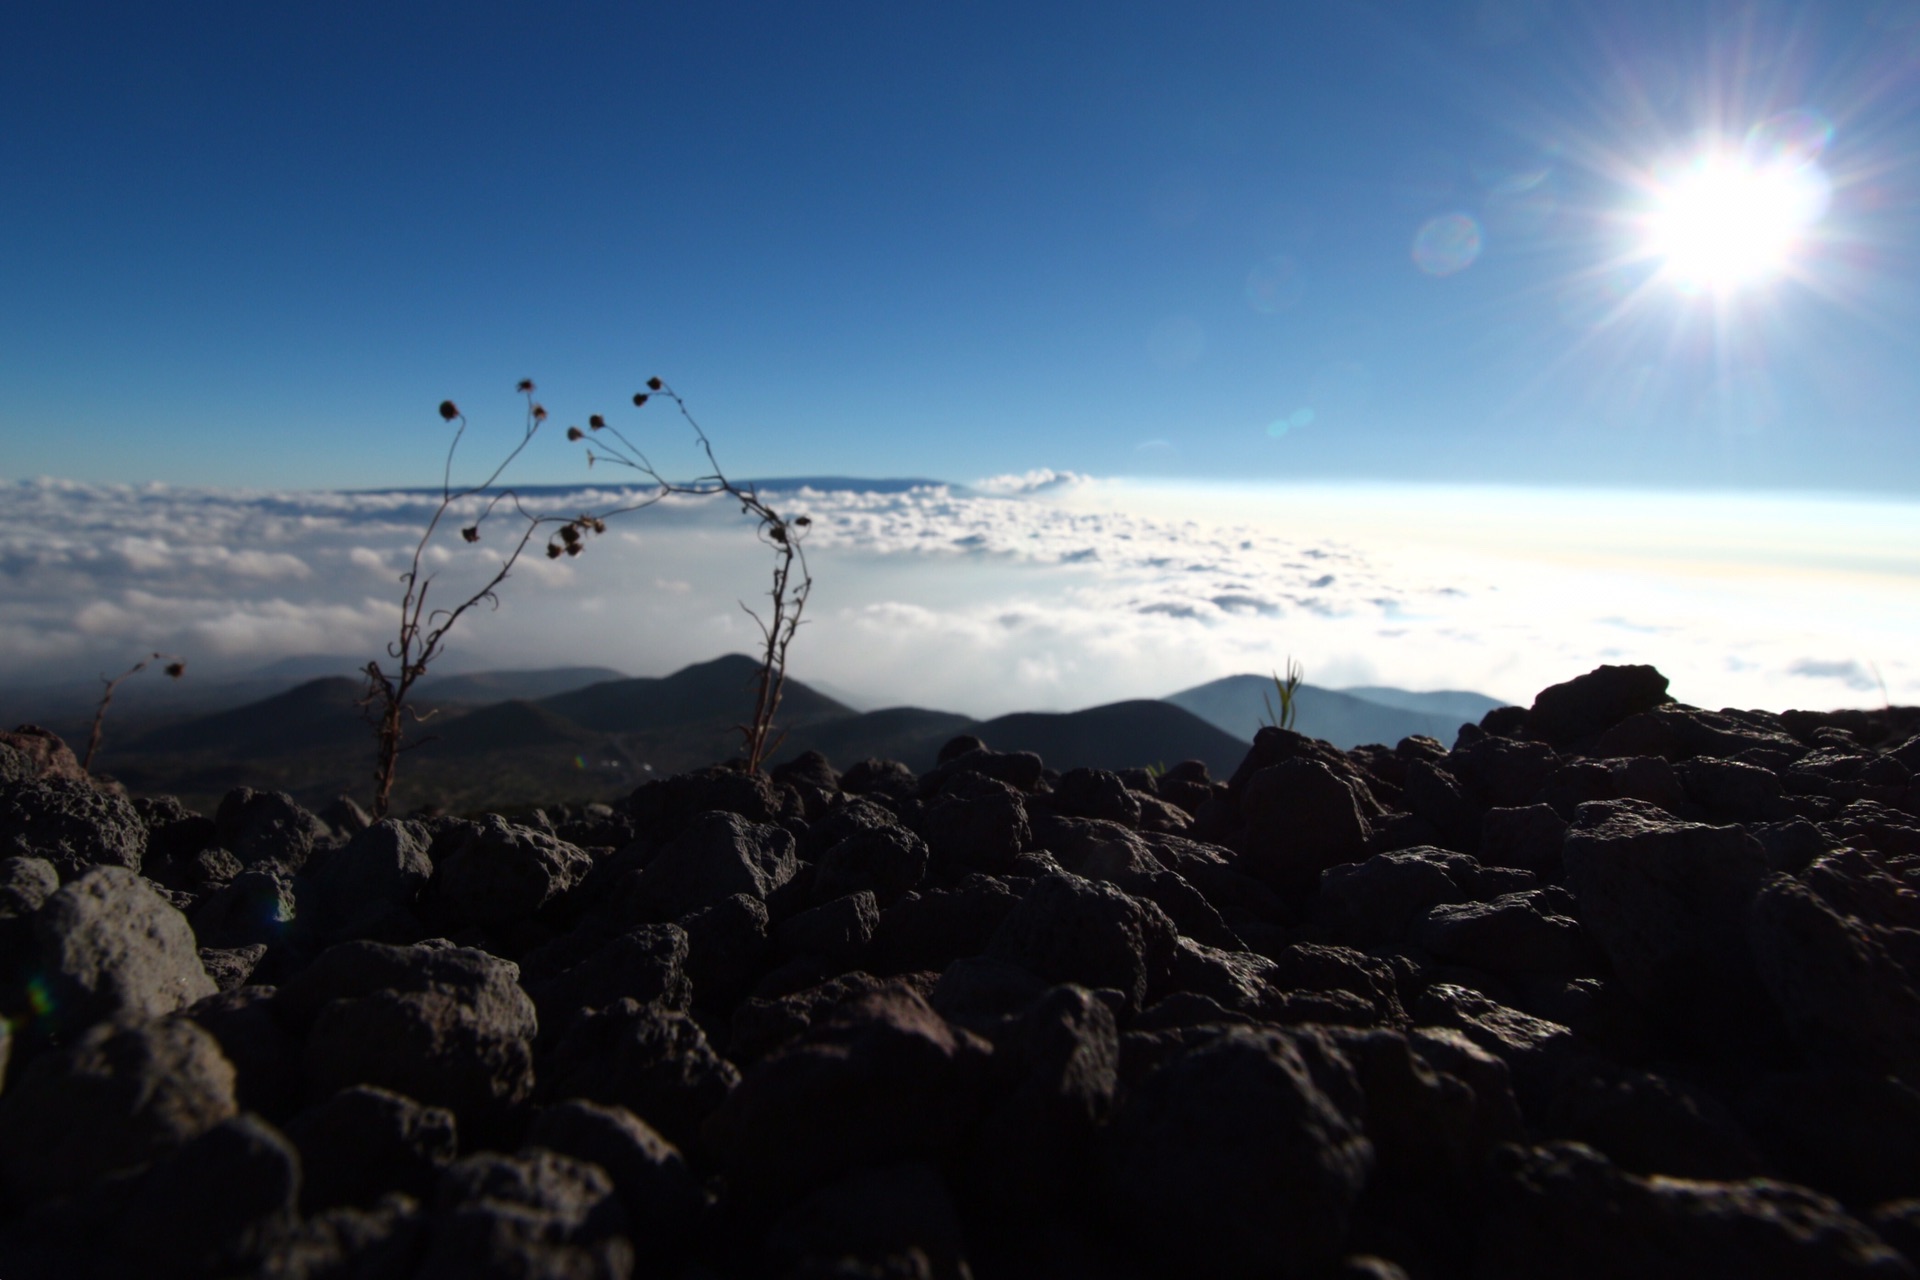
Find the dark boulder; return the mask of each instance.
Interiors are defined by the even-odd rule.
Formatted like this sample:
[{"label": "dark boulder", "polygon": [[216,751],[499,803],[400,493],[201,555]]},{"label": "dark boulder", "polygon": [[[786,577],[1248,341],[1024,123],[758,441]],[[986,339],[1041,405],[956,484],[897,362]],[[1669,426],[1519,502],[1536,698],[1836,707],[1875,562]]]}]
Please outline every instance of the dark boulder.
[{"label": "dark boulder", "polygon": [[990,1048],[976,1037],[949,1025],[910,989],[896,984],[857,998],[807,1030],[800,1039],[752,1066],[707,1129],[732,1186],[747,1206],[789,1206],[825,1182],[858,1169],[917,1159],[939,1160],[952,1151],[971,1126],[979,1108]]},{"label": "dark boulder", "polygon": [[1427,845],[1378,855],[1357,862],[1329,868],[1322,875],[1316,911],[1338,940],[1365,947],[1400,940],[1423,912],[1445,903],[1478,901],[1533,888],[1537,882],[1529,872],[1503,867],[1485,867],[1467,855]]},{"label": "dark boulder", "polygon": [[1121,991],[1135,1009],[1144,1005],[1149,991],[1171,965],[1177,929],[1159,906],[1130,896],[1111,885],[1068,874],[1041,878],[1003,920],[986,952],[988,957],[1023,968],[1049,983],[1076,983],[1091,988],[1110,987]]},{"label": "dark boulder", "polygon": [[592,868],[592,860],[583,850],[540,831],[512,824],[491,813],[462,832],[463,838],[440,859],[430,895],[431,904],[450,925],[499,925],[530,916],[577,886]]},{"label": "dark boulder", "polygon": [[425,1106],[391,1090],[362,1085],[344,1089],[292,1119],[285,1132],[298,1150],[304,1175],[300,1204],[308,1213],[344,1204],[371,1208],[385,1195],[398,1191],[417,1198],[429,1195],[441,1172],[458,1154],[455,1116],[444,1108]]},{"label": "dark boulder", "polygon": [[240,873],[229,883],[208,893],[194,908],[189,918],[201,947],[219,949],[270,946],[290,936],[298,913],[293,878],[278,864],[266,863]]},{"label": "dark boulder", "polygon": [[1597,973],[1604,961],[1572,915],[1573,901],[1567,891],[1554,887],[1501,895],[1488,901],[1445,904],[1430,908],[1412,924],[1409,940],[1441,960],[1499,974],[1529,974],[1576,975]]},{"label": "dark boulder", "polygon": [[331,842],[334,834],[320,819],[282,792],[258,792],[244,786],[226,794],[214,816],[221,846],[232,852],[244,867],[268,860],[279,862],[290,871],[298,870],[315,848]]},{"label": "dark boulder", "polygon": [[586,1009],[573,1019],[542,1067],[542,1096],[553,1101],[580,1099],[628,1109],[679,1147],[691,1147],[697,1140],[701,1124],[726,1100],[741,1078],[733,1065],[714,1051],[700,1026],[684,1013],[623,998],[602,1009]]},{"label": "dark boulder", "polygon": [[312,860],[296,882],[301,927],[326,942],[362,938],[394,944],[413,940],[399,935],[417,927],[412,911],[434,870],[427,853],[432,840],[422,824],[384,818],[353,835],[344,846]]},{"label": "dark boulder", "polygon": [[1764,1180],[1720,1182],[1641,1178],[1621,1171],[1599,1154],[1574,1142],[1542,1146],[1502,1148],[1494,1178],[1493,1209],[1482,1222],[1474,1275],[1492,1280],[1552,1275],[1570,1280],[1610,1280],[1627,1275],[1649,1280],[1689,1280],[1706,1275],[1738,1276],[1755,1280],[1790,1280],[1813,1276],[1907,1280],[1915,1269],[1833,1201],[1799,1186]]},{"label": "dark boulder", "polygon": [[1018,790],[979,774],[968,774],[954,780],[938,800],[929,806],[924,821],[926,843],[934,860],[987,873],[1004,870],[1032,839],[1027,812]]},{"label": "dark boulder", "polygon": [[734,814],[749,824],[771,824],[780,814],[780,802],[770,781],[765,776],[717,766],[644,783],[629,796],[625,807],[641,837],[657,842],[671,841],[699,816],[717,811]]},{"label": "dark boulder", "polygon": [[1375,1158],[1361,1118],[1362,1094],[1349,1063],[1321,1041],[1280,1030],[1230,1028],[1151,1073],[1113,1123],[1108,1176],[1116,1225],[1175,1274],[1306,1277],[1321,1275],[1341,1256],[1350,1220]]},{"label": "dark boulder", "polygon": [[684,971],[689,947],[686,933],[676,924],[640,925],[611,940],[584,949],[585,958],[550,976],[535,966],[544,953],[530,954],[522,984],[530,994],[549,1039],[561,1032],[578,1009],[607,1007],[624,998],[682,1011],[690,1005],[692,990]]},{"label": "dark boulder", "polygon": [[870,961],[875,972],[890,974],[919,970],[943,971],[952,961],[981,952],[1020,899],[1006,883],[988,875],[970,874],[949,889],[938,889],[907,897],[881,913],[874,932]]},{"label": "dark boulder", "polygon": [[1247,825],[1245,854],[1248,870],[1282,892],[1313,889],[1324,869],[1361,858],[1371,830],[1355,785],[1318,760],[1295,757],[1254,773],[1246,780],[1239,803]]},{"label": "dark boulder", "polygon": [[972,1275],[961,1217],[940,1171],[930,1163],[916,1161],[857,1171],[813,1191],[774,1222],[767,1236],[764,1275],[814,1277],[913,1277],[917,1280],[968,1280]]},{"label": "dark boulder", "polygon": [[147,829],[133,805],[125,799],[101,790],[86,779],[45,776],[30,780],[0,783],[0,856],[41,858],[55,866],[63,881],[72,881],[97,865],[140,871],[147,843]]},{"label": "dark boulder", "polygon": [[115,1223],[111,1244],[119,1274],[188,1278],[253,1273],[276,1254],[295,1221],[301,1178],[300,1158],[283,1135],[256,1116],[242,1115],[221,1121],[155,1164],[137,1183]]},{"label": "dark boulder", "polygon": [[863,889],[828,901],[786,919],[774,932],[774,940],[786,953],[811,956],[846,966],[856,966],[872,942],[880,916],[873,892]]},{"label": "dark boulder", "polygon": [[929,856],[927,846],[917,834],[895,824],[856,832],[826,849],[818,859],[812,878],[811,893],[815,904],[863,891],[870,892],[881,906],[890,905],[921,882],[927,870]]},{"label": "dark boulder", "polygon": [[609,1176],[598,1166],[536,1147],[514,1157],[485,1151],[451,1164],[440,1176],[426,1225],[425,1255],[414,1275],[419,1280],[521,1280],[527,1277],[565,1277],[569,1280],[625,1280],[634,1270],[633,1246],[626,1237],[627,1221]]},{"label": "dark boulder", "polygon": [[33,919],[36,973],[42,985],[43,1003],[30,1029],[36,1033],[70,1031],[106,1018],[143,1019],[170,1013],[218,990],[199,960],[197,941],[187,920],[138,875],[121,867],[97,867],[50,896]]},{"label": "dark boulder", "polygon": [[704,1226],[709,1199],[678,1148],[625,1107],[574,1099],[541,1109],[528,1128],[527,1144],[595,1165],[607,1174],[625,1211],[630,1230],[647,1254],[642,1272],[667,1270],[679,1250]]},{"label": "dark boulder", "polygon": [[1641,665],[1603,665],[1587,674],[1540,691],[1528,712],[1526,726],[1529,736],[1557,748],[1571,747],[1600,735],[1627,718],[1670,702],[1667,679],[1653,667]]},{"label": "dark boulder", "polygon": [[13,1196],[24,1199],[77,1193],[111,1173],[137,1168],[188,1143],[217,1124],[235,1116],[234,1071],[213,1036],[186,1019],[165,1019],[131,1024],[98,1023],[68,1048],[47,1052],[34,1059],[0,1097],[0,1176]]},{"label": "dark boulder", "polygon": [[1625,991],[1658,1025],[1683,1042],[1721,1049],[1767,1043],[1777,1023],[1763,992],[1747,942],[1747,913],[1768,872],[1764,848],[1739,828],[1684,823],[1645,802],[1623,800],[1582,805],[1562,848],[1568,883],[1576,898],[1579,921],[1607,956]]},{"label": "dark boulder", "polygon": [[681,833],[663,848],[621,891],[632,921],[668,921],[717,903],[738,892],[763,899],[793,878],[798,868],[793,836],[778,827],[757,824],[733,812],[707,812],[689,819]]}]

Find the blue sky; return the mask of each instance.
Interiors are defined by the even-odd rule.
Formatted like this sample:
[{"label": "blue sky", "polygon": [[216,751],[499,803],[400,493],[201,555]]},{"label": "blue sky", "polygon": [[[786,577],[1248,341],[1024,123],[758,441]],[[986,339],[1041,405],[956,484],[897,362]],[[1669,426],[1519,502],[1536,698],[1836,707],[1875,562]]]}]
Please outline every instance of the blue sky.
[{"label": "blue sky", "polygon": [[[653,373],[685,392],[735,474],[923,475],[958,481],[1045,466],[1106,476],[1440,481],[1915,493],[1919,488],[1920,4],[1558,4],[1519,0],[1424,4],[1126,4],[617,4],[39,5],[12,15],[0,124],[0,477],[296,488],[431,483],[445,436],[432,406],[451,395],[473,414],[480,449],[519,425],[513,380],[532,375],[560,423],[610,409]],[[1666,279],[1631,218],[1657,198],[1654,175],[1790,112],[1818,129],[1825,207],[1772,278],[1721,294]],[[579,456],[555,437],[529,456],[526,479],[584,479]]]},{"label": "blue sky", "polygon": [[[1688,702],[1782,708],[1920,700],[1920,359],[1920,0],[1807,3],[974,3],[121,5],[78,1],[10,12],[0,140],[0,685],[87,677],[165,648],[211,678],[300,654],[376,654],[394,626],[394,577],[424,517],[415,500],[328,492],[434,485],[450,433],[434,408],[451,396],[473,419],[457,475],[476,479],[522,430],[515,381],[532,376],[554,417],[511,478],[558,485],[606,482],[561,429],[607,412],[681,476],[695,468],[682,423],[627,398],[655,374],[685,393],[733,477],[921,477],[973,487],[900,493],[854,484],[778,492],[813,513],[817,589],[794,669],[863,697],[987,713],[1150,695],[1300,657],[1312,682],[1470,688],[1517,700],[1601,662],[1653,662]],[[449,666],[600,664],[651,675],[753,643],[739,604],[764,589],[764,554],[729,512],[655,511],[619,528],[604,553],[519,568],[498,612],[462,625]],[[449,541],[428,556],[444,593],[488,578],[493,550]]]}]

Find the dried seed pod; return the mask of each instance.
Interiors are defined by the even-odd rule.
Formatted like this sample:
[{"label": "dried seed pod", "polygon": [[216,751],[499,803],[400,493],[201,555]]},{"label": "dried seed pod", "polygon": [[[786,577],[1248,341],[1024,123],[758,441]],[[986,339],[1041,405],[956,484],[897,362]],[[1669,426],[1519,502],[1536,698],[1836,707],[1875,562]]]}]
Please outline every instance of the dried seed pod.
[{"label": "dried seed pod", "polygon": [[532,409],[532,414],[536,422],[544,422],[548,415],[544,407],[536,403]]},{"label": "dried seed pod", "polygon": [[647,385],[649,389],[656,392],[662,389],[664,384],[660,378],[656,377],[652,377],[648,381]]},{"label": "dried seed pod", "polygon": [[515,389],[522,394],[531,393],[535,388],[534,382],[530,379],[521,379]]},{"label": "dried seed pod", "polygon": [[444,421],[451,421],[461,414],[454,402],[450,400],[443,400],[439,406],[439,413]]},{"label": "dried seed pod", "polygon": [[546,549],[546,554],[549,559],[556,559],[563,553],[560,545],[554,542],[548,542]]},{"label": "dried seed pod", "polygon": [[185,661],[175,661],[170,663],[164,668],[165,674],[174,679],[180,679],[184,674],[186,666]]},{"label": "dried seed pod", "polygon": [[643,406],[650,397],[644,393],[636,393],[633,397],[633,402],[636,407]]},{"label": "dried seed pod", "polygon": [[464,540],[469,543],[476,543],[480,536],[478,527],[476,525],[462,528],[461,533]]},{"label": "dried seed pod", "polygon": [[584,438],[584,433],[576,426],[570,426],[567,431],[566,436],[569,441],[577,441]]}]

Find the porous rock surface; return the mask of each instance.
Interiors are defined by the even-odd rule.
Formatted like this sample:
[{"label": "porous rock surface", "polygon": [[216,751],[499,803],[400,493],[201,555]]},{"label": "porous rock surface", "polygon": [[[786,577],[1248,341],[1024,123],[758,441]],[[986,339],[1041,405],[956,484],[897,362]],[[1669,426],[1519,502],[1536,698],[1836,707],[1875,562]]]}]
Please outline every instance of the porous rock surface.
[{"label": "porous rock surface", "polygon": [[350,1277],[1354,1277],[1483,1280],[1544,1276],[1920,1277],[1920,740],[1867,713],[1706,711],[1673,702],[1652,667],[1604,667],[1462,728],[1452,746],[1425,737],[1345,751],[1270,727],[1227,781],[1191,762],[1156,770],[1065,769],[963,737],[918,777],[896,762],[799,759],[760,776],[721,766],[648,784],[617,805],[462,818],[325,821],[282,794],[236,791],[208,818],[165,798],[96,793],[42,734],[7,740],[0,774],[0,1276]]}]

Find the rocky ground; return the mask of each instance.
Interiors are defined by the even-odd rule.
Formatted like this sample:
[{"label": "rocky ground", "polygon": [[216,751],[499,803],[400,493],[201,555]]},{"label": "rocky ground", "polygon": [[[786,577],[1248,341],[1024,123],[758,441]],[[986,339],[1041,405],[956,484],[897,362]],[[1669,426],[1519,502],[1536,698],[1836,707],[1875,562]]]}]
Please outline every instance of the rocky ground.
[{"label": "rocky ground", "polygon": [[872,759],[838,772],[816,755],[759,777],[721,767],[647,784],[621,803],[501,818],[369,822],[345,802],[317,815],[276,794],[233,791],[211,817],[94,787],[57,742],[23,730],[0,747],[0,1276],[547,1277],[1685,1277],[1916,1276],[1920,1262],[1920,741],[1894,714],[1708,712],[1671,703],[1652,668],[1602,668],[1465,728],[1452,748],[1425,737],[1348,752],[1271,728],[1224,783],[1192,763],[1161,772],[1049,771],[1039,758],[956,739],[927,774]]}]

